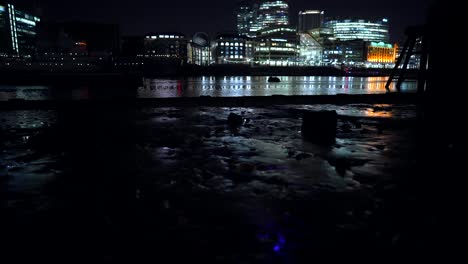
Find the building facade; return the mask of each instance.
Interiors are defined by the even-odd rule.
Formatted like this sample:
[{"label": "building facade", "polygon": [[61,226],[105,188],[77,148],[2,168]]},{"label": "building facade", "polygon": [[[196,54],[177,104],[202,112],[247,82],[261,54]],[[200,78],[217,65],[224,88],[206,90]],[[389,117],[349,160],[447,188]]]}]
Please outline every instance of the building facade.
[{"label": "building facade", "polygon": [[337,41],[333,42],[326,45],[324,49],[324,54],[323,61],[325,65],[341,65],[360,66],[364,66],[366,59],[366,42],[358,39],[359,40]]},{"label": "building facade", "polygon": [[316,10],[307,10],[305,11],[301,11],[299,12],[298,21],[298,32],[301,33],[306,33],[314,29],[320,28],[323,26],[324,18],[324,11]]},{"label": "building facade", "polygon": [[377,42],[382,42],[389,43],[389,32],[388,21],[387,19],[383,19],[379,21],[372,21],[361,19],[345,19],[343,20],[333,19],[325,22],[324,25],[326,27],[332,29],[335,38],[344,41],[359,39],[366,41]]},{"label": "building facade", "polygon": [[188,41],[184,34],[176,32],[164,32],[160,33],[153,33],[146,35],[144,41],[145,57],[152,58],[169,58],[181,60],[183,62],[187,61],[188,50],[187,45],[188,45]]},{"label": "building facade", "polygon": [[324,52],[324,63],[328,65],[344,65],[358,67],[390,67],[394,65],[398,50],[398,44],[393,45],[382,42],[371,42],[360,40],[349,40],[347,41],[337,41],[326,46]]},{"label": "building facade", "polygon": [[193,35],[192,39],[188,45],[188,63],[203,66],[207,66],[212,64],[211,51],[211,45],[209,36],[206,33],[200,32]]},{"label": "building facade", "polygon": [[398,46],[397,44],[391,45],[392,44],[387,44],[383,42],[368,42],[366,47],[367,53],[367,55],[366,62],[375,64],[379,64],[383,65],[387,64],[391,64],[395,63],[397,54]]},{"label": "building facade", "polygon": [[296,28],[285,26],[279,25],[281,26],[269,27],[259,31],[255,46],[254,55],[254,65],[271,66],[289,66],[298,65],[299,55],[299,37],[296,32]]},{"label": "building facade", "polygon": [[289,5],[286,1],[278,0],[271,1],[263,1],[259,4],[258,11],[256,15],[256,23],[259,30],[274,26],[284,25],[285,26],[289,25]]},{"label": "building facade", "polygon": [[255,7],[253,1],[247,0],[243,1],[242,1],[238,4],[237,11],[237,27],[238,33],[239,35],[248,36],[250,35],[250,29],[253,22],[254,17],[254,13]]},{"label": "building facade", "polygon": [[299,39],[300,43],[299,48],[299,66],[315,66],[322,65],[323,55],[323,49],[322,45],[308,33],[299,33]]},{"label": "building facade", "polygon": [[253,58],[251,57],[253,53],[253,45],[247,37],[234,34],[221,34],[213,41],[212,46],[212,54],[215,64],[250,64]]},{"label": "building facade", "polygon": [[32,56],[36,50],[37,27],[40,20],[39,18],[21,10],[17,10],[14,5],[6,3],[0,2],[0,54]]},{"label": "building facade", "polygon": [[288,26],[290,22],[289,19],[289,5],[287,1],[281,0],[264,0],[262,1],[243,1],[239,3],[237,14],[237,22],[238,34],[250,37],[256,37],[259,31],[269,27],[278,26]]}]

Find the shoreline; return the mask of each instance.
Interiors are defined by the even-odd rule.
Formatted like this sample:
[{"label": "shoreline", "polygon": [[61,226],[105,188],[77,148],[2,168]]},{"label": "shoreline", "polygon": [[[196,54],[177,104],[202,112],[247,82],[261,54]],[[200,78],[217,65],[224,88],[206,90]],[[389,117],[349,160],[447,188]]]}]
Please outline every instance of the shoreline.
[{"label": "shoreline", "polygon": [[212,97],[208,96],[194,97],[164,98],[123,98],[105,99],[83,100],[38,100],[34,101],[30,100],[16,99],[0,102],[0,111],[36,109],[57,109],[70,108],[82,106],[103,107],[107,106],[120,108],[145,107],[193,107],[200,106],[223,107],[258,107],[274,105],[296,105],[329,104],[339,105],[350,104],[417,104],[423,101],[423,96],[413,93],[387,93],[385,94],[370,94],[350,95],[346,94],[328,95],[318,95],[284,96],[280,95],[266,96],[234,97]]}]

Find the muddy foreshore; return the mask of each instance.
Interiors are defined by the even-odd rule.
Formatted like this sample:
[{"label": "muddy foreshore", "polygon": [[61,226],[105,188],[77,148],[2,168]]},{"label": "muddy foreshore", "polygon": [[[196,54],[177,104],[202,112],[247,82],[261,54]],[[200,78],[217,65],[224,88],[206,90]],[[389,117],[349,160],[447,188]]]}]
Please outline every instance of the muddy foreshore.
[{"label": "muddy foreshore", "polygon": [[[417,169],[418,127],[416,106],[410,105],[357,105],[287,105],[267,107],[143,107],[138,110],[118,107],[60,109],[56,110],[12,110],[0,112],[1,131],[0,182],[2,237],[9,241],[8,251],[18,260],[36,259],[72,263],[86,261],[110,263],[122,261],[161,261],[165,259],[228,263],[296,263],[309,262],[320,257],[354,259],[356,252],[369,256],[376,253],[389,254],[425,250],[432,241],[426,230],[432,228],[434,216],[432,211],[424,206],[424,194],[413,188]],[[337,142],[327,145],[317,145],[304,140],[301,134],[302,110],[325,110],[338,111]],[[243,116],[243,125],[236,128],[227,125],[227,117],[231,112]]]}]

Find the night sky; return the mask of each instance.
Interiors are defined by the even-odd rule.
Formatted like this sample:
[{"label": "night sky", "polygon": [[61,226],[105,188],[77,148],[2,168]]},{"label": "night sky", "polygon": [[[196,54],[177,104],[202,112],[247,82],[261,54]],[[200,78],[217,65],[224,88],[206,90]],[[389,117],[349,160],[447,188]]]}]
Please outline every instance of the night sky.
[{"label": "night sky", "polygon": [[[120,23],[123,35],[142,35],[149,32],[166,31],[178,31],[189,34],[202,31],[212,34],[225,31],[234,31],[236,27],[235,9],[237,0],[199,0],[195,1],[179,0],[162,1],[158,0],[133,0],[129,1],[107,0],[82,0],[74,1],[52,0],[10,0],[14,2],[31,6],[34,1],[42,8],[43,17],[54,19],[74,19],[90,21]],[[310,9],[324,9],[327,16],[357,16],[365,18],[388,18],[391,26],[390,30],[392,41],[401,40],[404,36],[403,32],[407,25],[421,24],[425,22],[426,8],[431,0],[393,0],[389,1],[369,0],[290,0],[292,11],[291,19],[293,24],[297,24],[297,14],[299,10]]]}]

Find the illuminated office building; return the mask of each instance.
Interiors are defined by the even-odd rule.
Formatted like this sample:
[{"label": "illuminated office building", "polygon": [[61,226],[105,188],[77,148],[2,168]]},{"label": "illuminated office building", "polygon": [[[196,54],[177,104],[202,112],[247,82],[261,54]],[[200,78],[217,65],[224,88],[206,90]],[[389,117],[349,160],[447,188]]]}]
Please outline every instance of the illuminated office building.
[{"label": "illuminated office building", "polygon": [[389,43],[389,30],[387,18],[380,21],[372,21],[361,19],[346,19],[344,20],[330,20],[325,22],[324,25],[326,27],[332,29],[335,38],[344,41],[360,39],[360,40],[376,42],[382,42]]},{"label": "illuminated office building", "polygon": [[330,45],[327,45],[324,52],[324,63],[328,65],[344,65],[362,67],[370,67],[393,66],[395,62],[397,54],[398,45],[393,45],[382,42],[370,42],[357,39],[358,40],[338,41]]},{"label": "illuminated office building", "polygon": [[321,28],[323,24],[324,20],[324,11],[316,10],[308,10],[304,11],[300,11],[299,13],[298,20],[299,18],[298,25],[298,32],[301,33],[305,33],[309,31],[314,29]]},{"label": "illuminated office building", "polygon": [[152,58],[167,58],[178,59],[183,62],[187,62],[187,49],[188,41],[184,34],[175,32],[164,32],[162,33],[154,33],[146,35],[145,40],[144,38],[145,57]]},{"label": "illuminated office building", "polygon": [[274,1],[265,1],[261,2],[258,8],[258,11],[256,19],[256,23],[259,27],[261,29],[267,28],[272,26],[285,25],[289,25],[289,4],[285,1],[281,1],[278,0]]},{"label": "illuminated office building", "polygon": [[199,32],[194,35],[192,39],[188,45],[188,63],[197,65],[206,66],[212,64],[210,41],[209,36],[205,33]]},{"label": "illuminated office building", "polygon": [[250,36],[249,32],[255,15],[255,7],[253,1],[247,0],[240,2],[237,9],[237,25],[238,33],[239,35]]},{"label": "illuminated office building", "polygon": [[362,40],[356,39],[358,40],[339,41],[333,42],[326,45],[324,49],[323,61],[325,65],[348,65],[363,66],[365,61],[366,49],[366,42]]},{"label": "illuminated office building", "polygon": [[212,54],[215,64],[250,64],[252,61],[253,47],[254,49],[253,43],[246,37],[233,34],[222,34],[217,36],[216,40],[212,44]]},{"label": "illuminated office building", "polygon": [[37,32],[37,26],[40,21],[38,17],[34,16],[23,11],[17,10],[14,5],[6,3],[0,2],[0,54],[19,55],[32,55],[35,53]]},{"label": "illuminated office building", "polygon": [[287,27],[289,24],[289,4],[283,0],[265,0],[261,1],[243,1],[239,4],[237,14],[237,23],[239,35],[242,35],[252,37],[256,37],[258,32],[259,31],[269,27],[278,26],[282,25]]},{"label": "illuminated office building", "polygon": [[323,54],[323,49],[322,45],[308,33],[299,33],[300,44],[299,47],[299,65],[304,66],[313,66],[322,64]]},{"label": "illuminated office building", "polygon": [[296,32],[295,28],[284,26],[277,26],[275,27],[270,27],[259,31],[256,40],[254,55],[254,62],[256,65],[275,66],[289,66],[298,65],[299,45],[299,37]]},{"label": "illuminated office building", "polygon": [[396,44],[392,46],[391,44],[387,44],[383,42],[371,42],[367,43],[367,59],[366,61],[370,63],[383,64],[390,64],[395,63],[396,58],[397,54],[398,45]]}]

